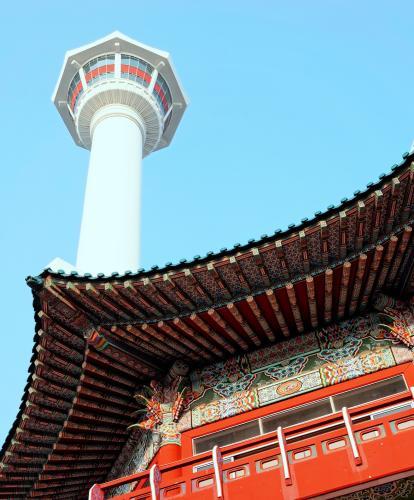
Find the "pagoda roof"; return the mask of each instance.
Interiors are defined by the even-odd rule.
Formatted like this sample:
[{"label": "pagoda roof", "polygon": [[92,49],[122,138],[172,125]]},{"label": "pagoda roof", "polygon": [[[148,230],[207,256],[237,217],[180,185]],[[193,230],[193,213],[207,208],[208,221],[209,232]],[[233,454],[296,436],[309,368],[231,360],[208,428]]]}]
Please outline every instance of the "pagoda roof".
[{"label": "pagoda roof", "polygon": [[19,412],[0,454],[0,498],[71,498],[85,496],[89,485],[103,480],[126,442],[135,407],[133,396],[137,386],[153,378],[162,378],[175,360],[180,359],[192,366],[208,363],[283,340],[369,310],[374,296],[382,291],[396,295],[412,294],[413,288],[414,155],[405,154],[403,162],[354,197],[289,229],[247,244],[162,268],[102,276],[55,273],[49,270],[26,280],[33,290],[36,330],[29,375]]}]

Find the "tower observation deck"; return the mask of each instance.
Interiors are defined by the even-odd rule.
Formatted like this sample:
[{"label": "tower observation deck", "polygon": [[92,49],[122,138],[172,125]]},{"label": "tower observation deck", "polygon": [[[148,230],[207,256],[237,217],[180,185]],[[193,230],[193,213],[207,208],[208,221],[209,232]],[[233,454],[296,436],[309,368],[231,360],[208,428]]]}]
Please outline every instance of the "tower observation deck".
[{"label": "tower observation deck", "polygon": [[58,82],[52,99],[76,144],[91,151],[76,266],[78,271],[109,274],[116,271],[134,270],[138,268],[140,243],[140,202],[142,158],[170,144],[187,105],[187,100],[175,72],[169,54],[139,43],[115,31],[106,37],[88,45],[67,52]]}]

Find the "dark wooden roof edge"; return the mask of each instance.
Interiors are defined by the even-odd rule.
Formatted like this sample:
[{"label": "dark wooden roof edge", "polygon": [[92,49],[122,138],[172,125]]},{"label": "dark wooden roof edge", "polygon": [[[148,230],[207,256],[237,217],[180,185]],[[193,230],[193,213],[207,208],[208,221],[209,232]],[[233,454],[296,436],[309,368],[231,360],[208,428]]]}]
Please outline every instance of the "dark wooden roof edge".
[{"label": "dark wooden roof edge", "polygon": [[[378,245],[386,245],[389,241],[391,237],[400,237],[402,233],[411,227],[414,223],[414,219],[411,219],[400,226],[395,228],[391,234],[378,239],[376,243],[367,245],[341,259],[339,259],[333,264],[328,264],[317,268],[306,273],[300,274],[294,277],[270,284],[262,288],[250,291],[229,299],[225,299],[206,306],[204,305],[187,310],[172,312],[168,311],[166,314],[152,318],[142,318],[134,320],[129,319],[109,321],[101,321],[99,325],[106,326],[139,325],[145,324],[148,325],[156,324],[161,321],[168,322],[177,319],[188,318],[192,313],[197,315],[206,313],[212,309],[216,310],[225,307],[229,304],[239,304],[244,302],[251,297],[260,297],[266,292],[284,289],[287,287],[305,282],[308,278],[316,278],[322,276],[328,271],[334,271],[342,267],[345,263],[350,264],[355,263],[361,255],[363,256],[374,251]],[[37,280],[34,289],[42,289],[44,281],[43,278],[39,283]],[[44,276],[51,276],[54,282],[54,278],[62,278],[62,276],[51,273]],[[402,296],[402,286],[398,286],[397,295]],[[393,295],[397,292],[388,288],[387,292]],[[117,277],[116,282],[122,281],[124,277]],[[77,279],[72,282],[77,284],[81,281]],[[103,282],[107,283],[109,279],[104,279]],[[33,286],[30,281],[28,285]],[[56,280],[56,283],[63,284]]]},{"label": "dark wooden roof edge", "polygon": [[49,275],[63,277],[69,277],[78,281],[89,281],[100,282],[119,279],[150,278],[156,275],[178,271],[196,266],[213,262],[242,253],[247,252],[258,246],[260,246],[280,240],[286,240],[293,234],[310,228],[342,211],[347,210],[389,182],[407,168],[414,160],[414,152],[410,153],[406,152],[402,155],[403,161],[392,166],[388,174],[380,173],[378,182],[370,182],[364,190],[357,190],[351,199],[344,198],[338,206],[330,205],[325,212],[317,211],[312,219],[304,218],[300,224],[291,224],[284,230],[276,229],[273,235],[262,235],[260,239],[252,239],[245,244],[236,243],[232,249],[224,248],[217,252],[209,251],[203,258],[199,255],[194,256],[193,260],[182,259],[176,264],[168,263],[164,266],[155,265],[148,269],[128,270],[123,273],[114,272],[110,275],[99,274],[94,276],[89,273],[81,274],[75,271],[66,274],[62,269],[56,272],[48,268],[37,276],[28,276],[27,281],[30,286],[40,285],[44,276]]},{"label": "dark wooden roof edge", "polygon": [[16,430],[19,424],[29,396],[29,389],[31,385],[32,376],[35,370],[35,363],[37,356],[36,348],[38,344],[39,337],[38,332],[41,327],[40,319],[37,313],[40,309],[40,300],[37,293],[33,290],[33,303],[35,323],[35,334],[33,338],[32,357],[31,355],[30,364],[28,370],[28,375],[27,382],[24,388],[19,409],[14,422],[4,442],[0,452],[0,463],[3,461],[4,455],[12,440],[16,432]]},{"label": "dark wooden roof edge", "polygon": [[[253,297],[257,298],[261,294],[272,293],[282,287],[286,288],[286,304],[281,308],[286,310],[285,319],[290,321],[300,334],[304,329],[302,320],[313,327],[312,310],[307,311],[304,318],[301,303],[295,295],[295,287],[306,280],[307,293],[305,287],[302,292],[309,295],[304,300],[309,303],[309,308],[313,299],[311,289],[316,288],[316,275],[326,274],[323,282],[318,285],[323,291],[332,288],[332,270],[341,266],[348,266],[348,273],[353,264],[350,281],[352,285],[347,292],[348,299],[341,305],[347,309],[351,315],[361,307],[360,313],[364,311],[369,301],[364,303],[363,290],[365,285],[372,293],[386,283],[385,279],[387,275],[392,275],[391,283],[398,283],[399,288],[404,269],[409,265],[413,253],[414,241],[411,228],[413,221],[411,217],[409,220],[403,219],[402,223],[389,225],[381,236],[376,235],[375,240],[366,245],[362,245],[342,258],[338,258],[334,261],[300,274],[268,283],[265,288],[255,289],[249,289],[249,293],[231,297],[222,303],[218,301],[214,302],[208,307],[191,307],[191,310],[178,308],[172,315],[163,317],[157,316],[155,321],[144,317],[145,322],[149,325],[156,321],[159,327],[168,333],[169,325],[164,323],[170,321],[174,318],[189,317],[189,313],[204,314],[208,310],[217,316],[211,316],[209,321],[201,319],[206,323],[199,325],[193,324],[191,329],[187,323],[178,324],[177,329],[184,329],[193,330],[199,335],[205,328],[209,329],[212,336],[207,338],[219,351],[227,352],[222,345],[215,344],[216,334],[221,332],[223,323],[231,331],[239,323],[246,326],[233,333],[240,339],[244,339],[249,345],[253,342],[256,346],[265,344],[272,339],[254,337],[250,337],[250,329],[245,322],[246,317],[250,316],[259,327],[259,332],[267,332],[266,322],[276,314],[276,325],[279,321],[278,307],[268,315],[263,315]],[[71,300],[70,291],[65,292],[66,286],[69,282],[86,283],[86,288],[92,286],[87,283],[104,284],[137,279],[148,278],[156,278],[163,274],[175,275],[189,268],[210,263],[215,263],[222,259],[246,253],[257,247],[291,237],[302,230],[312,228],[342,211],[357,206],[359,202],[372,194],[381,187],[386,187],[389,182],[409,169],[414,159],[414,154],[406,154],[402,163],[393,167],[391,172],[387,175],[381,175],[378,183],[370,185],[368,189],[361,193],[357,192],[352,200],[342,202],[340,206],[329,208],[327,212],[317,215],[313,220],[305,221],[300,225],[292,227],[271,237],[267,236],[258,241],[251,242],[243,246],[237,244],[233,250],[224,250],[216,254],[210,253],[204,258],[196,258],[191,262],[181,262],[175,266],[169,265],[162,269],[154,268],[149,271],[141,271],[137,273],[128,272],[121,276],[117,273],[107,276],[100,275],[95,277],[88,275],[81,276],[76,273],[66,274],[62,272],[54,273],[50,270],[46,270],[36,277],[27,278],[28,285],[32,288],[35,317],[35,332],[33,349],[28,372],[29,374],[22,398],[19,411],[0,452],[0,464],[4,460],[6,452],[11,445],[14,437],[19,431],[19,425],[23,417],[26,406],[29,401],[30,393],[39,353],[37,349],[42,343],[40,330],[45,328],[39,314],[43,306],[43,293],[53,293],[53,283],[50,289],[48,284],[50,280],[62,283],[62,289],[55,291],[58,295],[58,301],[61,305]],[[226,312],[220,316],[214,310],[228,303],[244,303],[245,310],[240,313],[235,307],[232,313]],[[324,305],[325,323],[332,320],[332,303]],[[373,264],[375,251],[379,256],[378,263],[384,253],[383,260],[386,264],[384,272],[380,272],[379,264]],[[200,345],[193,342],[194,347],[188,351],[198,359],[200,349]],[[276,332],[279,336],[279,340],[283,338],[285,324],[281,321]],[[106,307],[108,296],[103,294],[103,303],[95,304],[99,311]],[[119,296],[117,306],[122,313],[122,301],[128,306],[125,296]],[[387,245],[392,244],[394,249],[390,256],[390,260],[386,262]],[[118,325],[122,324],[122,314],[118,314],[113,324]],[[371,283],[368,277],[368,271],[371,265],[373,269]],[[232,345],[231,334],[225,341],[226,345]],[[337,292],[335,308],[339,310],[339,297]],[[397,259],[395,249],[402,249]],[[344,318],[344,311],[335,313]],[[183,302],[188,301],[184,293]],[[117,349],[117,341],[112,345]],[[163,294],[158,288],[156,293]],[[93,355],[100,357],[99,352]],[[404,245],[400,242],[405,238]],[[273,296],[268,298],[270,303]],[[188,337],[187,342],[192,345]],[[315,276],[315,285],[312,281]],[[169,305],[173,303],[168,299]],[[376,284],[381,281],[381,286]],[[129,318],[126,323],[131,323]],[[380,274],[384,274],[382,280]],[[126,316],[130,316],[130,310]],[[396,257],[392,260],[395,252]],[[380,247],[384,243],[384,248]],[[113,285],[108,285],[110,289]],[[264,322],[264,327],[260,326]]]},{"label": "dark wooden roof edge", "polygon": [[[140,369],[135,358],[131,366],[131,357],[120,349],[114,357],[114,345],[102,353],[98,350],[90,350],[86,340],[83,348],[70,348],[68,343],[52,336],[56,328],[68,328],[67,324],[60,324],[52,306],[53,298],[44,288],[33,289],[33,304],[35,315],[35,333],[27,383],[24,389],[19,411],[0,451],[0,463],[6,467],[0,469],[0,494],[13,489],[13,498],[32,496],[33,492],[47,490],[49,476],[58,474],[62,455],[67,458],[66,464],[73,468],[80,446],[88,445],[89,454],[95,454],[98,461],[105,454],[104,470],[99,471],[99,479],[103,480],[123,445],[128,435],[127,427],[133,422],[133,412],[136,407],[131,396],[137,383],[143,382],[137,376]],[[66,376],[59,394],[48,392],[49,388],[60,384],[50,377],[43,378],[44,370],[53,375],[55,366],[49,362],[53,358],[66,361],[68,365],[58,367],[56,372]],[[111,386],[98,383],[91,386],[96,372],[99,381],[99,363],[111,366]],[[72,331],[66,330],[73,342],[84,342],[84,322],[78,319],[78,323]],[[39,425],[38,414],[39,408],[46,413],[39,419],[41,427],[44,418],[53,426],[52,430],[47,423],[45,433]],[[84,471],[81,463],[78,469],[73,469],[76,477]],[[77,375],[67,375],[75,367]],[[57,398],[64,404],[53,406]],[[78,486],[85,489],[84,479]],[[126,417],[114,419],[118,413]],[[63,354],[59,349],[59,344],[64,347]],[[154,369],[148,376],[155,377]],[[17,486],[22,476],[26,479]],[[121,389],[129,383],[130,389]],[[70,369],[65,372],[65,367],[71,365]],[[49,416],[47,409],[52,404]],[[52,496],[57,495],[58,487]],[[60,475],[55,481],[60,482]]]},{"label": "dark wooden roof edge", "polygon": [[[79,368],[79,376],[71,379],[77,383],[76,390],[64,389],[76,395],[69,401],[64,395],[61,400],[68,405],[54,407],[55,415],[59,413],[64,418],[60,423],[52,420],[54,429],[47,429],[46,435],[31,425],[36,424],[37,416],[27,412],[27,404],[34,408],[39,404],[41,409],[45,411],[41,401],[32,403],[33,393],[41,398],[46,394],[37,388],[36,382],[43,377],[38,376],[39,363],[43,364],[42,354],[54,356],[54,350],[49,351],[49,345],[43,342],[50,334],[45,331],[45,324],[55,324],[52,316],[46,313],[47,323],[42,319],[46,304],[44,294],[41,290],[33,290],[36,332],[30,361],[28,380],[23,392],[20,408],[0,451],[0,463],[6,467],[0,469],[0,495],[6,491],[14,491],[13,498],[20,494],[27,498],[35,490],[45,488],[46,476],[56,474],[59,468],[55,465],[48,465],[55,455],[75,453],[86,443],[91,447],[90,453],[98,455],[96,461],[103,453],[107,454],[106,470],[100,471],[99,480],[103,479],[118,454],[128,435],[127,426],[131,424],[132,413],[136,406],[124,401],[125,396],[113,397],[115,381],[113,386],[107,388],[109,396],[103,401],[102,396],[102,387],[96,387],[96,391],[82,384],[82,378],[87,370],[93,370],[94,360],[102,355],[97,351],[91,353],[86,344],[84,355],[75,360],[70,358],[70,349],[66,346],[69,358],[73,365]],[[110,365],[116,375],[122,368],[130,378],[127,382],[134,386],[133,378],[122,365],[112,358],[101,358]],[[12,479],[17,473],[28,479],[17,488],[13,486],[16,481]],[[113,414],[119,410],[120,416],[127,412],[128,417],[117,422]],[[117,436],[117,441],[108,438],[108,427],[117,427],[109,434]],[[87,441],[88,435],[96,431],[98,436],[94,439]],[[103,414],[101,421],[94,421],[95,413]],[[78,483],[85,489],[84,479]],[[82,463],[78,471],[73,469],[75,473],[82,472]],[[93,430],[89,427],[92,420],[94,424]],[[22,444],[30,446],[21,449]],[[89,410],[84,407],[87,401]],[[57,495],[57,490],[51,496]],[[81,424],[85,419],[86,425]],[[54,370],[48,366],[48,370]]]},{"label": "dark wooden roof edge", "polygon": [[[364,312],[364,307],[360,311],[358,310],[357,301],[353,311],[351,311],[354,298],[359,299],[359,303],[361,303],[362,297],[362,282],[368,271],[368,267],[372,265],[375,269],[375,273],[373,271],[372,275],[374,279],[371,284],[370,290],[374,290],[373,286],[377,279],[379,279],[379,275],[375,279],[375,274],[382,274],[378,265],[373,264],[374,258],[374,253],[383,254],[384,262],[384,268],[386,271],[384,274],[384,280],[388,273],[395,275],[401,267],[401,263],[403,259],[403,254],[402,252],[398,261],[398,269],[393,270],[391,263],[393,262],[392,257],[400,247],[404,238],[404,233],[406,236],[406,244],[408,236],[411,239],[412,232],[411,227],[405,226],[401,226],[397,231],[395,227],[391,238],[381,242],[385,244],[383,248],[381,245],[373,246],[371,245],[370,249],[361,249],[359,254],[354,256],[352,263],[348,260],[343,261],[341,265],[348,265],[348,268],[352,276],[350,280],[351,284],[347,293],[348,299],[347,306],[350,310],[349,314],[353,314],[354,312]],[[4,454],[10,445],[13,438],[19,430],[19,426],[26,403],[29,398],[32,379],[32,375],[35,371],[35,362],[39,354],[36,349],[37,346],[41,344],[43,335],[38,331],[42,328],[44,331],[45,325],[40,316],[40,312],[46,310],[49,323],[51,321],[53,309],[58,303],[61,308],[65,303],[69,304],[70,297],[60,296],[60,299],[55,301],[55,306],[52,305],[53,301],[56,297],[48,288],[48,282],[44,283],[42,279],[42,282],[36,284],[33,288],[34,304],[36,324],[36,334],[34,338],[35,344],[33,350],[33,354],[29,371],[29,375],[28,384],[26,385],[19,412],[3,447],[0,456],[0,463],[4,458]],[[299,333],[302,333],[309,330],[309,326],[312,321],[309,321],[305,316],[301,306],[300,301],[296,302],[299,298],[295,293],[295,289],[291,282],[286,285],[287,298],[290,304],[282,307],[288,307],[292,314],[291,323],[296,324],[296,328]],[[44,464],[38,466],[42,468],[38,472],[38,479],[34,479],[34,484],[33,489],[38,487],[41,489],[45,487],[45,481],[44,474],[48,474],[50,472],[47,468],[43,471],[43,466],[47,463],[49,455],[45,459]],[[268,321],[269,317],[265,315],[263,317],[260,311],[256,311],[258,304],[255,304],[254,300],[251,300],[248,307],[251,308],[249,314],[253,314],[257,318],[253,321],[265,322],[264,328],[260,327],[264,331],[266,331],[266,322]],[[324,272],[325,276],[324,283],[316,283],[312,284],[312,288],[318,286],[325,290],[329,288],[328,272],[332,281],[333,275],[332,270],[327,268]],[[245,322],[246,316],[243,315],[248,311],[237,311],[237,309],[231,313],[241,316],[237,321],[246,328],[245,332],[248,336],[250,330]],[[57,453],[60,454],[62,449],[66,449],[65,444],[59,445],[59,437],[67,438],[67,433],[63,432],[60,432],[55,442],[58,446]],[[328,323],[334,319],[331,309],[325,306],[325,319],[324,321]],[[267,340],[256,337],[249,340],[245,337],[248,341],[256,339],[258,342],[256,346],[266,345]],[[85,364],[89,356],[98,357],[102,355],[97,351],[88,354],[88,348],[86,351]],[[212,319],[217,323],[216,327],[220,327],[220,322],[227,319],[218,315],[216,319],[213,315]],[[88,398],[88,388],[86,388],[86,395],[82,391],[78,392],[79,399],[81,400],[84,395]],[[81,404],[80,412],[86,417],[85,410],[82,406],[82,401],[78,401],[78,409]],[[279,340],[282,340],[283,325],[280,324],[281,331],[277,333]],[[249,301],[249,297],[245,297],[240,300],[240,302]],[[385,261],[388,254],[390,258],[388,262],[385,266]],[[388,251],[391,243],[393,248],[392,253]],[[344,316],[344,310],[340,314],[342,319]],[[313,281],[312,277],[308,275],[308,280]],[[308,323],[308,327],[304,327],[303,323]],[[92,405],[91,414],[94,412],[93,403]],[[69,429],[69,433],[70,435],[74,429]],[[329,314],[329,319],[326,319],[326,314]],[[181,328],[186,325],[184,324],[178,326]],[[404,249],[404,255],[408,255],[406,251]],[[197,358],[199,363],[203,360]],[[215,338],[211,336],[210,341],[211,341]],[[351,272],[351,266],[355,270]],[[164,324],[163,327],[164,328],[169,326]],[[116,452],[112,451],[115,457]],[[313,315],[309,312],[310,317]],[[309,296],[307,300],[311,300]],[[405,249],[408,248],[405,244]],[[361,276],[358,278],[358,273]],[[48,303],[50,299],[52,302]],[[395,235],[398,234],[399,238]],[[289,318],[285,315],[286,319]],[[230,339],[227,340],[231,343]],[[90,442],[94,445],[93,441]],[[271,290],[269,287],[269,293]],[[254,333],[260,333],[259,331]],[[338,305],[335,306],[337,309]],[[308,289],[308,294],[310,293]]]}]

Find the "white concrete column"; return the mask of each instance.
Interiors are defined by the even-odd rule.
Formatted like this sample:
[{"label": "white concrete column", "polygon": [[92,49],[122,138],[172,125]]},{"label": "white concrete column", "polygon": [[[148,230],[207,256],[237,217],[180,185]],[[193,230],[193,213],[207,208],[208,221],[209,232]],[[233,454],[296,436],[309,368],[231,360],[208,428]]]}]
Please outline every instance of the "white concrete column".
[{"label": "white concrete column", "polygon": [[123,273],[127,270],[137,270],[139,263],[140,232],[141,174],[142,150],[145,139],[145,127],[138,113],[124,105],[108,105],[98,110],[93,117],[91,123],[92,144],[86,188],[77,259],[77,270],[82,273],[90,272],[94,275],[100,272],[110,274],[115,271]]}]

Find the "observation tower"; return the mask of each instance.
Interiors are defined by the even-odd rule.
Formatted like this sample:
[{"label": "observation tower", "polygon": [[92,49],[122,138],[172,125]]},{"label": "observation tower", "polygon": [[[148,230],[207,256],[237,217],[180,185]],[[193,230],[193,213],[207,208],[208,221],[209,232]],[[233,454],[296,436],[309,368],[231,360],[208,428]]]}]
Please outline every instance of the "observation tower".
[{"label": "observation tower", "polygon": [[88,45],[67,52],[52,99],[76,144],[91,151],[78,250],[76,269],[81,272],[110,274],[115,271],[121,272],[138,269],[140,244],[140,213],[141,169],[142,158],[170,144],[187,105],[187,100],[174,69],[168,53],[142,44],[118,32],[114,32],[106,37]]}]

